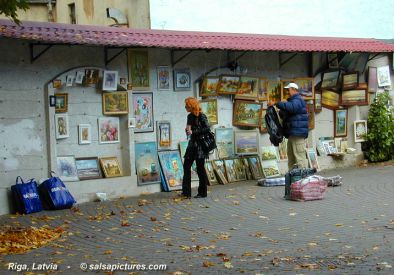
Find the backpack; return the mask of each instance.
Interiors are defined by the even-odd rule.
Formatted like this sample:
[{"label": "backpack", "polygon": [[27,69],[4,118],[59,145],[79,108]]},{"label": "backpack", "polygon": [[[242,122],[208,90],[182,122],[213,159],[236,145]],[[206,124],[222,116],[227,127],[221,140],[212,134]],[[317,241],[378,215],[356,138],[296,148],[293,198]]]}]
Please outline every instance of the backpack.
[{"label": "backpack", "polygon": [[279,146],[279,145],[283,140],[283,129],[281,124],[279,120],[278,114],[273,106],[269,106],[266,111],[265,118],[265,120],[267,127],[268,132],[270,137],[269,138],[271,142],[274,146]]}]

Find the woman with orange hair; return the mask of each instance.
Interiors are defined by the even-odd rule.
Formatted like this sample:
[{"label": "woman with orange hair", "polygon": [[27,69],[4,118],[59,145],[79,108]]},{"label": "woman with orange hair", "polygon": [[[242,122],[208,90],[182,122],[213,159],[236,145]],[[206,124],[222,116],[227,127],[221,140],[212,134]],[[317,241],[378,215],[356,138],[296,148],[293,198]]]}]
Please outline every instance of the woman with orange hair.
[{"label": "woman with orange hair", "polygon": [[207,196],[207,191],[208,179],[204,167],[205,159],[208,158],[208,154],[203,151],[199,142],[200,136],[210,131],[210,126],[207,118],[205,114],[201,112],[199,101],[193,97],[189,97],[185,99],[185,107],[187,112],[189,112],[187,117],[186,134],[189,140],[187,148],[184,157],[184,172],[182,188],[182,195],[191,198],[191,167],[194,161],[196,161],[197,171],[199,181],[198,194],[193,198],[203,198]]}]

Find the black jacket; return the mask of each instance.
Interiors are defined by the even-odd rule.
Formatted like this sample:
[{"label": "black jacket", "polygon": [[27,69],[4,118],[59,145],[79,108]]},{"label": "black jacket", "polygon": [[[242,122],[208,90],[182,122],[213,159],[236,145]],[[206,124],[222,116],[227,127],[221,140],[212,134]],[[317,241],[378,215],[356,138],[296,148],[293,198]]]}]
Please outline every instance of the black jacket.
[{"label": "black jacket", "polygon": [[195,114],[190,113],[187,118],[187,124],[191,126],[192,134],[189,141],[184,157],[186,159],[201,159],[210,157],[208,153],[204,153],[200,146],[199,139],[202,135],[210,131],[210,127],[208,119],[204,113],[200,113],[199,117],[194,115]]}]

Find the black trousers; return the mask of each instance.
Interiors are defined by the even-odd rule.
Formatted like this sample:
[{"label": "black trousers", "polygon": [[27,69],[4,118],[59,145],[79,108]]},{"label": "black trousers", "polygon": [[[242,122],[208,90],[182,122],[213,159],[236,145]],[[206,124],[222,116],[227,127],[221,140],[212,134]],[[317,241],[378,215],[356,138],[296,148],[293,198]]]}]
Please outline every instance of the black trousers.
[{"label": "black trousers", "polygon": [[182,187],[182,193],[186,196],[191,196],[191,168],[194,161],[196,161],[197,170],[198,178],[199,176],[199,181],[198,194],[202,196],[207,196],[207,192],[208,178],[206,174],[204,166],[205,160],[206,159],[184,159],[184,173]]}]

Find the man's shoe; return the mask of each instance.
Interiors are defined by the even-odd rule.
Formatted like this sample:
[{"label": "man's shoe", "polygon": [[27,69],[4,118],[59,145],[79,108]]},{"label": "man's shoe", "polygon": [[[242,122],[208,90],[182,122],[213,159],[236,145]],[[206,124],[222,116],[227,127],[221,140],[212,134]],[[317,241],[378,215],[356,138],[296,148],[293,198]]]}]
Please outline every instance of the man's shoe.
[{"label": "man's shoe", "polygon": [[198,195],[194,196],[194,198],[204,198],[208,196],[206,195],[196,194]]}]

